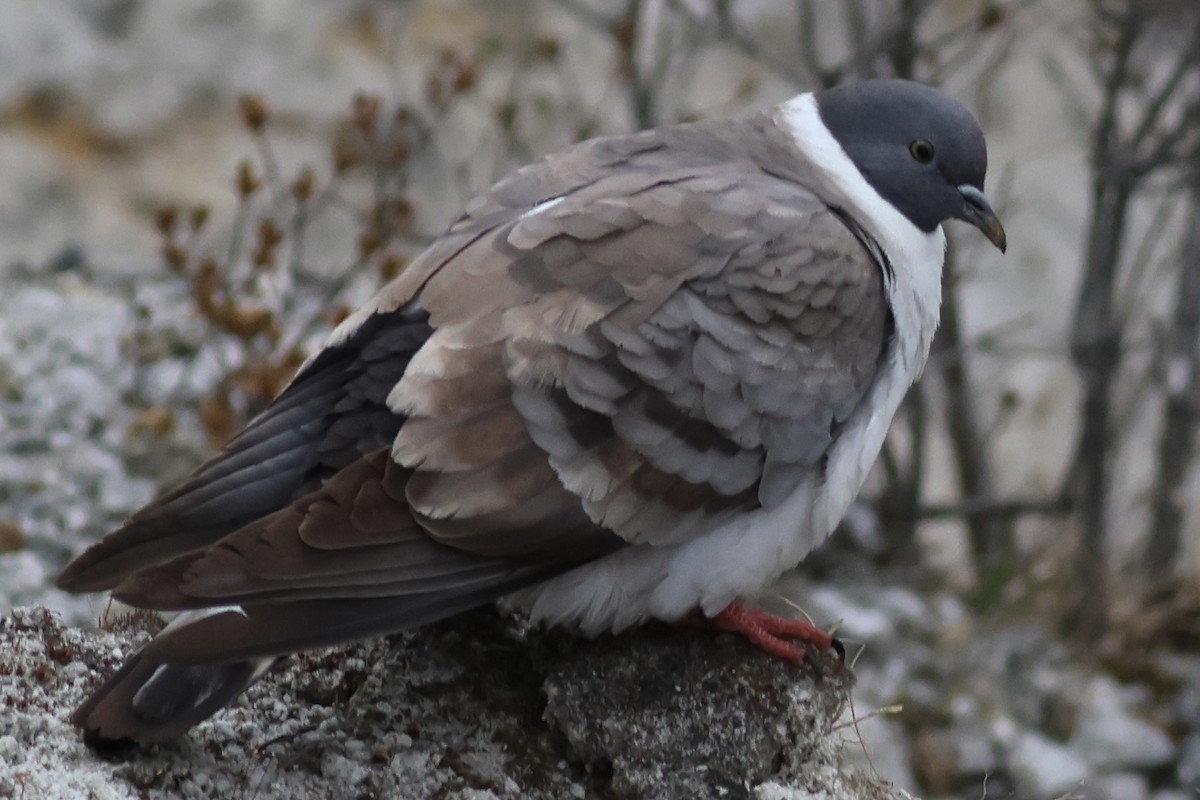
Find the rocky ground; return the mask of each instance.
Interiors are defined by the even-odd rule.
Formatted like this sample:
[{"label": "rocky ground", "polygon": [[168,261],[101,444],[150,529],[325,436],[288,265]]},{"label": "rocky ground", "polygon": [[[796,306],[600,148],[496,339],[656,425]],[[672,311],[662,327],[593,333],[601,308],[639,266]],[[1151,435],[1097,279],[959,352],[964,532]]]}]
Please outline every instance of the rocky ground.
[{"label": "rocky ground", "polygon": [[0,703],[5,709],[0,731],[0,798],[138,797],[443,798],[447,800],[555,800],[596,797],[638,800],[715,797],[767,800],[902,800],[909,795],[842,763],[841,752],[856,745],[852,727],[840,720],[849,698],[852,675],[833,654],[816,669],[795,669],[763,655],[735,636],[662,626],[592,642],[520,630],[494,611],[475,612],[412,634],[292,658],[248,691],[239,703],[171,745],[90,752],[64,718],[100,675],[148,637],[143,621],[125,621],[104,632],[71,628],[46,609],[20,609],[0,621]]}]

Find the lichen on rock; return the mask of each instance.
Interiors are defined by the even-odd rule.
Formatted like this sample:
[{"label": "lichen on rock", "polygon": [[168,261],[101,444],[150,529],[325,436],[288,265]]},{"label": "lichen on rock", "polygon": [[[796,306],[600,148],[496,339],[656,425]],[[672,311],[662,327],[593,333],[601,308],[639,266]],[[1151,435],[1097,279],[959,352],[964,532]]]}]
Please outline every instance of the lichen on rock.
[{"label": "lichen on rock", "polygon": [[847,703],[852,676],[836,659],[822,662],[819,672],[775,662],[732,635],[658,625],[593,641],[531,629],[490,609],[465,614],[414,632],[291,657],[245,693],[237,703],[171,744],[97,753],[87,748],[68,721],[70,711],[102,677],[151,634],[144,618],[99,631],[68,628],[46,609],[23,608],[0,620],[0,797],[212,798],[247,797],[502,799],[742,797],[835,800],[906,797],[884,783],[840,769],[839,754],[849,740],[834,728]]}]

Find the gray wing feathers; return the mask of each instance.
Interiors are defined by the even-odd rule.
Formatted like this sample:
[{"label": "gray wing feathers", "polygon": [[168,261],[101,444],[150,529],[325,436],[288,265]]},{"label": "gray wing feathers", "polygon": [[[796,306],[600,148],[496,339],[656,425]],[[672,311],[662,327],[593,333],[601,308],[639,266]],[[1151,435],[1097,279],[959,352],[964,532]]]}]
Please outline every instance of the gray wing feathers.
[{"label": "gray wing feathers", "polygon": [[[734,163],[698,161],[668,171],[637,168],[636,157],[660,158],[670,146],[643,137],[631,163],[573,193],[564,194],[471,246],[463,270],[478,280],[467,302],[451,293],[461,280],[453,265],[432,277],[421,296],[438,328],[430,345],[460,354],[477,347],[501,347],[514,405],[563,486],[581,498],[591,519],[631,541],[668,541],[705,532],[690,511],[701,506],[709,526],[751,506],[778,504],[820,462],[838,424],[854,410],[872,380],[887,339],[888,316],[880,267],[831,209],[799,185]],[[407,464],[432,455],[402,436],[396,454]]]}]

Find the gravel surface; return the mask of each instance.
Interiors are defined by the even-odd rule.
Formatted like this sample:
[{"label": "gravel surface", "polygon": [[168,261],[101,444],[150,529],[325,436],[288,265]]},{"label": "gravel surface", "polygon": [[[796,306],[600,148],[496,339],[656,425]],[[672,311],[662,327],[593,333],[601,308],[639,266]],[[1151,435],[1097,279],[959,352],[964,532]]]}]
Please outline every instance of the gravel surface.
[{"label": "gravel surface", "polygon": [[121,622],[114,630],[90,631],[67,627],[47,609],[23,607],[0,621],[0,649],[9,655],[0,666],[0,797],[74,798],[218,798],[241,797],[529,800],[599,797],[638,800],[708,797],[807,800],[903,800],[907,795],[840,763],[842,751],[855,745],[853,730],[838,722],[847,705],[852,675],[831,656],[818,679],[757,652],[736,636],[655,625],[631,635],[586,642],[562,635],[522,631],[490,610],[468,614],[411,634],[291,658],[249,690],[238,703],[169,745],[91,753],[64,719],[96,680],[148,637],[145,620]]}]

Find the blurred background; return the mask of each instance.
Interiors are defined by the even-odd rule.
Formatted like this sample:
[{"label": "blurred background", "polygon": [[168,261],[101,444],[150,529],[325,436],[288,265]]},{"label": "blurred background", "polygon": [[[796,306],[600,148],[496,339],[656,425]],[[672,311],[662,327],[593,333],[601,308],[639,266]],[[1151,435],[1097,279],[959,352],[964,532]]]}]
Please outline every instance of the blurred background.
[{"label": "blurred background", "polygon": [[765,107],[800,92],[867,76],[903,76],[938,85],[976,111],[990,142],[989,194],[1008,230],[1010,249],[1003,257],[971,230],[951,225],[942,325],[927,372],[902,409],[866,492],[838,535],[767,601],[795,604],[859,648],[854,737],[869,768],[924,797],[1134,800],[1180,800],[1200,794],[1200,477],[1194,467],[1200,336],[1200,3],[1183,0],[407,0],[332,3],[304,0],[0,0],[0,366],[0,610],[39,602],[81,625],[95,622],[104,600],[66,597],[48,585],[64,562],[214,450],[272,397],[326,332],[442,230],[468,199],[514,168],[579,139]]}]

